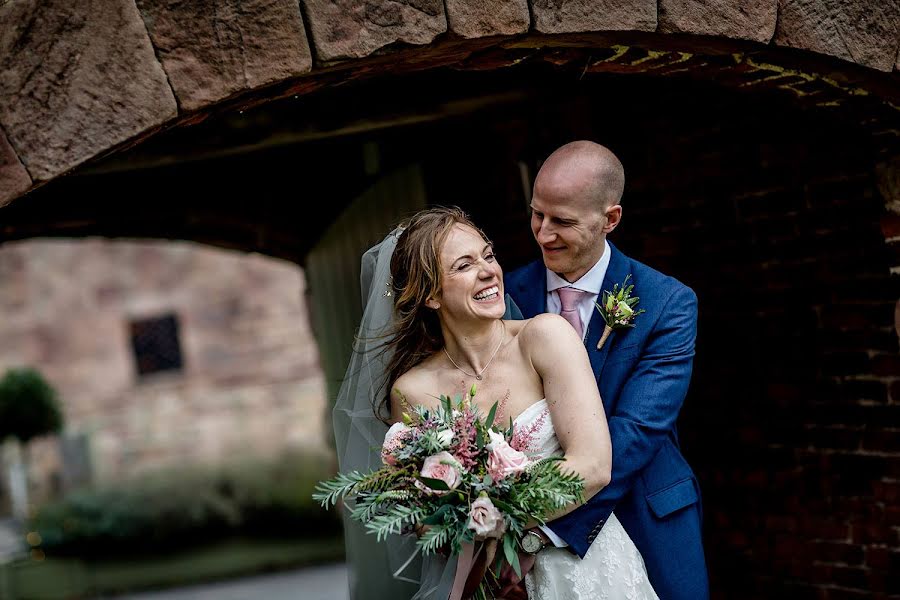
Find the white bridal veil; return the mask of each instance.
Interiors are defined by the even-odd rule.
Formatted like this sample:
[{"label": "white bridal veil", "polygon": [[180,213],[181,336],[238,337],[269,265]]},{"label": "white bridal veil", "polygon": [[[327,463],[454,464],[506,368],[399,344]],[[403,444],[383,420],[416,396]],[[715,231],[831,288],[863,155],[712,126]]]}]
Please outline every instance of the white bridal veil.
[{"label": "white bridal veil", "polygon": [[[333,410],[333,423],[340,470],[368,472],[381,467],[380,449],[388,427],[373,413],[373,400],[387,391],[385,381],[391,353],[383,348],[392,323],[393,301],[390,285],[390,259],[402,229],[397,228],[378,245],[365,252],[362,259],[361,286],[364,312],[348,368]],[[377,543],[375,536],[366,534],[362,525],[350,519],[348,512],[344,510],[345,539],[349,572],[351,600],[373,600],[387,598],[410,598],[417,592],[421,562],[418,557],[403,569],[405,561],[415,553],[415,539],[393,535],[386,543]]]},{"label": "white bridal veil", "polygon": [[[402,228],[397,228],[379,244],[370,249],[363,255],[361,267],[361,287],[364,310],[350,362],[333,411],[333,423],[340,471],[368,472],[382,467],[380,450],[388,427],[374,413],[373,406],[382,395],[387,393],[387,367],[393,353],[383,347],[393,324],[393,300],[390,275],[390,261]],[[442,600],[448,597],[456,570],[456,561],[433,555],[424,559],[416,553],[415,537],[393,535],[385,542],[378,543],[374,535],[368,535],[360,523],[350,519],[348,511],[344,511],[345,538],[349,571],[351,600],[374,600],[389,599]],[[507,297],[507,318],[523,318],[517,306]]]}]

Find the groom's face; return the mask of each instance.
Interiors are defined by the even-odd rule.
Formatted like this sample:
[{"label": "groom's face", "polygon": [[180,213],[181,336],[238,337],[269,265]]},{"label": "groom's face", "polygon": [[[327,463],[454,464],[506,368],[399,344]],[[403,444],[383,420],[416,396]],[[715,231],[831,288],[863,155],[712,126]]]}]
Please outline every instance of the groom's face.
[{"label": "groom's face", "polygon": [[601,243],[604,238],[603,228],[605,217],[604,211],[594,202],[575,195],[566,194],[546,186],[542,189],[536,183],[531,205],[532,210],[531,225],[533,234],[541,249],[544,263],[547,268],[559,274],[570,282],[575,282],[589,270],[599,259],[605,246]]}]

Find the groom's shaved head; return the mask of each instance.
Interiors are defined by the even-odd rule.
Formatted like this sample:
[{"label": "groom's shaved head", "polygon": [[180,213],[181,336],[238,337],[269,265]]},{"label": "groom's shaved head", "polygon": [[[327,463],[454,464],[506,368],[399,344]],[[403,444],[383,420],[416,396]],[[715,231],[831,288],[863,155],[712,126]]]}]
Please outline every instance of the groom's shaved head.
[{"label": "groom's shaved head", "polygon": [[535,181],[535,193],[541,192],[583,199],[587,206],[592,205],[599,210],[620,203],[623,194],[625,181],[624,169],[618,158],[609,150],[603,146],[590,141],[581,140],[569,143],[559,148],[549,156],[542,166]]},{"label": "groom's shaved head", "polygon": [[622,164],[610,150],[591,141],[575,141],[561,147],[551,154],[542,166],[535,180],[531,202],[531,228],[536,241],[541,248],[545,266],[571,282],[575,282],[596,264],[604,252],[606,235],[613,231],[621,221],[622,209],[620,203],[624,187],[624,170]]}]

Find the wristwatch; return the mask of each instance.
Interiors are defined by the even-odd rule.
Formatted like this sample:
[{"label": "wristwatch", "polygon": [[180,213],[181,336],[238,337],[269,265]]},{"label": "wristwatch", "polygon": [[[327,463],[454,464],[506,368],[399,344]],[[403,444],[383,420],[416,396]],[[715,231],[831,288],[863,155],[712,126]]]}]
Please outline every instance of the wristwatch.
[{"label": "wristwatch", "polygon": [[527,530],[520,540],[520,546],[524,552],[531,555],[535,555],[549,545],[547,541],[536,530]]}]

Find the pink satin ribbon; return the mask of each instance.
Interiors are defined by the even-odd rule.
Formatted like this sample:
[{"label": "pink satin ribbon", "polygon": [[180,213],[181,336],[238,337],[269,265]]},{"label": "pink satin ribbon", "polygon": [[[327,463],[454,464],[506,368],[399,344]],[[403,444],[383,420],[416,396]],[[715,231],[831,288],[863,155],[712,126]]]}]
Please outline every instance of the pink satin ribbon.
[{"label": "pink satin ribbon", "polygon": [[[452,590],[448,600],[461,600],[466,581],[476,560],[485,547],[481,543],[476,553],[473,544],[463,544],[461,553],[458,558],[457,567]],[[509,592],[521,581],[534,565],[536,556],[529,554],[518,552],[521,574],[521,579],[515,572],[512,566],[507,564],[502,571],[500,578],[501,582],[507,582],[500,593],[501,598]]]},{"label": "pink satin ribbon", "polygon": [[469,574],[477,556],[484,546],[480,546],[478,553],[474,553],[474,544],[464,543],[462,546],[462,551],[458,558],[456,574],[449,600],[461,600],[462,594]]},{"label": "pink satin ribbon", "polygon": [[499,596],[503,597],[507,594],[512,591],[531,569],[534,565],[536,557],[535,555],[518,552],[521,574],[521,578],[519,578],[512,566],[507,564],[502,571],[500,578],[501,582],[508,582],[502,589]]}]

